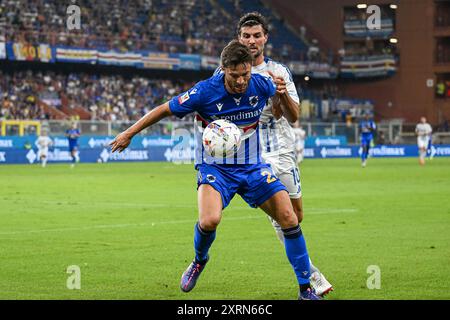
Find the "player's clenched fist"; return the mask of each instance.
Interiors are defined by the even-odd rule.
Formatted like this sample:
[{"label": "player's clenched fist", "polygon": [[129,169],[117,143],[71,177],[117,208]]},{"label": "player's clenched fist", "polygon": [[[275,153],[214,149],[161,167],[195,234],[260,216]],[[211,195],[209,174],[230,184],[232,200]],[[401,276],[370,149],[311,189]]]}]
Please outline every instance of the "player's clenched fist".
[{"label": "player's clenched fist", "polygon": [[274,75],[272,72],[268,71],[269,74],[272,78],[276,86],[276,90],[278,94],[282,95],[282,94],[286,93],[286,83],[283,77]]},{"label": "player's clenched fist", "polygon": [[131,137],[125,132],[123,132],[116,136],[116,137],[110,144],[112,152],[119,151],[119,153],[126,149],[131,142]]}]

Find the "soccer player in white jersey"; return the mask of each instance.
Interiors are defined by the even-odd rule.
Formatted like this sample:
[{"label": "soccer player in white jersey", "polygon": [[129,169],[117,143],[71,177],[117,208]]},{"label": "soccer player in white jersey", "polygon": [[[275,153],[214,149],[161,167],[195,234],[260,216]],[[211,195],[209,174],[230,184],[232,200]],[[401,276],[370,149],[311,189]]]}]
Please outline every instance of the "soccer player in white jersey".
[{"label": "soccer player in white jersey", "polygon": [[52,140],[48,137],[47,132],[46,130],[43,130],[41,135],[38,138],[35,143],[35,144],[38,148],[38,158],[41,162],[42,167],[46,167],[46,166],[48,159],[48,148],[53,144]]},{"label": "soccer player in white jersey", "polygon": [[299,164],[303,161],[304,157],[304,150],[305,146],[306,132],[299,123],[300,122],[296,122],[294,125],[295,143],[296,152],[297,158],[297,163]]},{"label": "soccer player in white jersey", "polygon": [[416,125],[416,127],[415,131],[417,136],[417,141],[419,152],[419,163],[420,165],[424,165],[428,146],[431,138],[432,130],[431,126],[427,122],[425,117],[421,117],[420,121],[421,122]]},{"label": "soccer player in white jersey", "polygon": [[[268,38],[268,25],[266,19],[259,12],[253,12],[243,15],[240,19],[237,26],[238,40],[249,48],[254,58],[252,72],[271,76],[277,84],[277,99],[270,99],[263,112],[260,119],[260,134],[263,159],[271,165],[275,174],[288,189],[292,204],[299,221],[303,220],[303,213],[301,193],[300,175],[298,170],[295,147],[295,134],[291,125],[298,120],[300,111],[298,94],[289,69],[285,66],[268,58],[264,57],[264,48]],[[318,295],[323,296],[333,289],[331,285],[314,265],[310,262],[311,270],[311,284]],[[284,244],[284,237],[280,227],[277,222],[271,219],[279,240]]]}]

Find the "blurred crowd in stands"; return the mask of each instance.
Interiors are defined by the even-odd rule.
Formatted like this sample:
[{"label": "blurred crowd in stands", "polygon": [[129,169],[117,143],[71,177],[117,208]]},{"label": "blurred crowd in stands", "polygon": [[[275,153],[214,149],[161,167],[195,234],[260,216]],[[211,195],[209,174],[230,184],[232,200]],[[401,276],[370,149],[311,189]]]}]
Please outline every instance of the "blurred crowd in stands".
[{"label": "blurred crowd in stands", "polygon": [[119,75],[107,76],[90,75],[85,73],[59,74],[52,72],[39,72],[23,71],[12,74],[2,73],[0,70],[0,95],[2,100],[0,111],[0,119],[34,119],[38,120],[47,119],[51,117],[40,105],[41,101],[51,107],[61,110],[64,106],[73,109],[77,107],[82,107],[91,114],[91,120],[126,121],[135,121],[148,112],[150,108],[155,107],[192,86],[194,83],[182,82],[177,82],[169,80],[152,80],[137,76],[130,78],[125,78]]},{"label": "blurred crowd in stands", "polygon": [[[51,71],[19,71],[12,73],[0,72],[0,96],[2,100],[0,107],[0,119],[32,119],[39,120],[52,118],[51,113],[45,111],[42,104],[64,112],[71,109],[81,108],[90,114],[90,120],[121,121],[135,121],[155,107],[190,88],[195,82],[182,81],[150,79],[140,76],[102,75],[83,73],[58,73]],[[340,115],[335,111],[336,101],[343,96],[337,86],[330,83],[314,89],[309,88],[303,89],[298,86],[298,90],[304,101],[302,108],[304,118],[328,121],[340,121]]]},{"label": "blurred crowd in stands", "polygon": [[42,107],[38,102],[39,98],[38,95],[43,88],[42,84],[30,73],[26,74],[23,73],[12,76],[5,74],[0,71],[0,119],[10,119],[21,120],[30,119],[39,120],[50,119],[49,115],[45,113]]},{"label": "blurred crowd in stands", "polygon": [[[102,1],[82,0],[64,2],[56,0],[0,0],[0,41],[56,45],[94,49],[129,51],[147,50],[174,53],[192,53],[218,57],[225,43],[236,36],[235,26],[240,15],[249,11],[249,1],[235,0],[196,1],[192,0],[106,0]],[[55,116],[46,106],[66,113],[67,109],[82,108],[89,113],[92,120],[127,121],[137,120],[149,110],[191,86],[192,82],[150,79],[134,75],[125,76],[117,75],[96,75],[79,72],[70,74],[45,71],[40,72],[20,71],[5,73],[0,70],[0,119],[49,119]],[[258,1],[260,10],[268,18],[270,33],[269,41],[266,45],[265,55],[282,62],[299,61],[320,65],[331,66],[336,62],[333,52],[323,52],[309,29],[303,25],[295,35],[259,0],[255,0],[250,7],[254,7]],[[304,118],[325,121],[342,121],[347,122],[358,114],[351,110],[343,115],[336,107],[342,95],[337,86],[329,84],[319,88],[302,90],[304,101],[302,108]],[[341,57],[391,53],[386,41],[353,42],[339,53]],[[67,30],[67,8],[70,4],[81,8],[81,30]],[[365,11],[354,8],[345,12],[345,20],[362,19]]]},{"label": "blurred crowd in stands", "polygon": [[[81,8],[81,30],[67,30],[67,7],[73,3],[54,0],[9,0],[0,2],[0,37],[7,41],[56,45],[108,50],[129,51],[147,50],[174,53],[194,53],[217,57],[226,43],[235,37],[235,26],[242,11],[239,1],[228,1],[224,3],[234,5],[235,12],[228,12],[219,1],[170,0],[106,0],[102,1],[86,0],[79,0],[74,3]],[[275,46],[269,42],[268,46],[269,54],[274,58],[295,58],[293,45]],[[271,34],[277,35],[276,24],[270,22]],[[297,60],[303,59],[305,52],[297,51]],[[273,15],[268,17],[269,22],[277,18]]]}]

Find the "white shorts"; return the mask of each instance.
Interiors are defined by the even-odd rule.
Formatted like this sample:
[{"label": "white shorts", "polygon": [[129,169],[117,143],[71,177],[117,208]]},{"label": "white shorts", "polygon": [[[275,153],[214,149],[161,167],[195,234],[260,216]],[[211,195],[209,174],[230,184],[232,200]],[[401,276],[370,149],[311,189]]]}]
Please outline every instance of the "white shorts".
[{"label": "white shorts", "polygon": [[43,149],[39,149],[37,154],[37,158],[40,159],[42,156],[47,157],[48,157],[48,148],[41,148]]},{"label": "white shorts", "polygon": [[301,190],[300,173],[298,168],[297,163],[296,155],[292,153],[287,153],[278,156],[264,157],[263,158],[266,162],[270,164],[272,168],[274,173],[280,180],[287,189],[289,193],[290,199],[299,199],[302,195]]},{"label": "white shorts", "polygon": [[427,136],[419,136],[417,139],[418,148],[421,149],[427,149],[428,147],[429,141],[429,137]]}]

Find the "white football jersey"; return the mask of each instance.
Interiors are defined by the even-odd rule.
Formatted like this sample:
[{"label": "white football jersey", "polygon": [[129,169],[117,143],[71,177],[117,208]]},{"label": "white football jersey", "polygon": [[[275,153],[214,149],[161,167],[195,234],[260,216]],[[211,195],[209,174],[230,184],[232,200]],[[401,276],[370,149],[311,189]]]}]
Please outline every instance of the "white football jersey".
[{"label": "white football jersey", "polygon": [[297,141],[303,141],[304,143],[306,136],[306,131],[302,128],[295,128],[293,129],[295,134],[296,140]]},{"label": "white football jersey", "polygon": [[[285,117],[276,120],[272,113],[272,99],[270,99],[264,109],[259,121],[260,138],[261,142],[263,159],[264,158],[281,155],[286,153],[295,152],[295,134],[292,127]],[[292,75],[287,67],[279,63],[265,57],[264,63],[252,68],[252,73],[256,73],[268,76],[268,71],[272,72],[275,76],[282,76],[285,80],[288,93],[293,100],[297,103],[299,103],[299,98],[296,87],[293,81]]]},{"label": "white football jersey", "polygon": [[420,136],[427,136],[431,135],[432,131],[430,124],[426,123],[420,123],[416,125],[416,133]]},{"label": "white football jersey", "polygon": [[52,143],[52,140],[47,136],[39,136],[35,143],[37,147],[41,149],[45,149],[49,147]]}]

